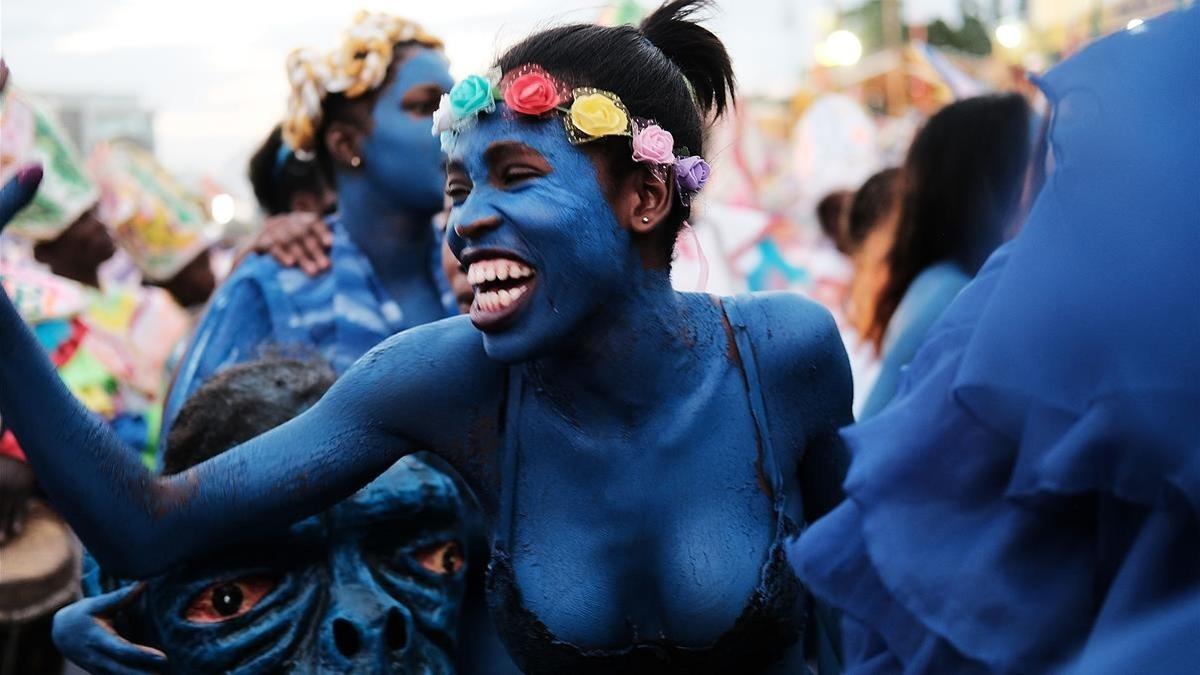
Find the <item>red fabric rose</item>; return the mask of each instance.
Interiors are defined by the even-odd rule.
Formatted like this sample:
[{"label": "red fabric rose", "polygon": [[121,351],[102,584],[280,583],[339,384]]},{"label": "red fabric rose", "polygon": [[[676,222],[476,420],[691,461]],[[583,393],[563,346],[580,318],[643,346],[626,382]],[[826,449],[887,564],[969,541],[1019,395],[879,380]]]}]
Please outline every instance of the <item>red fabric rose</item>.
[{"label": "red fabric rose", "polygon": [[521,114],[534,115],[540,115],[555,109],[560,101],[556,84],[545,74],[538,72],[529,72],[516,77],[508,86],[504,95],[505,102],[511,110]]}]

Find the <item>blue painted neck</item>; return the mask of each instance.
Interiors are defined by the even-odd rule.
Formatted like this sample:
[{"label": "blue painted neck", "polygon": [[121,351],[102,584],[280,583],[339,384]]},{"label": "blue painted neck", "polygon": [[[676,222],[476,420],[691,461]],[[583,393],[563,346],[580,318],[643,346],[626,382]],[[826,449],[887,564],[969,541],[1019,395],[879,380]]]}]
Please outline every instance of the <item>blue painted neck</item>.
[{"label": "blue painted neck", "polygon": [[683,296],[672,288],[668,270],[645,270],[638,265],[625,291],[605,301],[597,312],[580,326],[571,339],[564,341],[568,346],[550,355],[536,360],[533,365],[540,380],[558,393],[567,394],[577,410],[606,410],[615,404],[628,410],[644,410],[677,398],[681,387],[694,376],[700,376],[699,368],[685,368],[685,362],[696,358],[697,332],[711,336],[711,325],[690,315]]},{"label": "blue painted neck", "polygon": [[381,194],[364,175],[338,171],[337,184],[341,222],[354,242],[369,260],[374,270],[392,295],[398,297],[413,284],[431,285],[431,248],[433,244],[432,213],[419,213],[397,207],[393,200]]}]

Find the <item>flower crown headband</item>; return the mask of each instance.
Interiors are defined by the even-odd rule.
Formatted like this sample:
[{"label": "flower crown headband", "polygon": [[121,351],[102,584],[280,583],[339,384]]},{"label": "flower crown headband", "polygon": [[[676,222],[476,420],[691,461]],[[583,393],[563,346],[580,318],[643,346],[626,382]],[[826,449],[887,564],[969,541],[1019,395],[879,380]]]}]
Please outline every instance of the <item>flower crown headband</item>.
[{"label": "flower crown headband", "polygon": [[673,171],[681,202],[687,206],[708,180],[710,167],[702,157],[690,154],[686,147],[675,147],[672,134],[650,119],[633,117],[615,93],[589,87],[569,88],[536,64],[526,64],[501,75],[499,69],[494,69],[485,76],[472,75],[459,82],[445,95],[433,117],[433,134],[441,138],[443,148],[449,150],[459,132],[473,125],[480,115],[495,112],[497,102],[504,102],[512,113],[542,118],[555,114],[560,114],[569,140],[576,145],[607,137],[623,136],[630,138],[633,161],[646,165],[655,176],[665,181]]}]

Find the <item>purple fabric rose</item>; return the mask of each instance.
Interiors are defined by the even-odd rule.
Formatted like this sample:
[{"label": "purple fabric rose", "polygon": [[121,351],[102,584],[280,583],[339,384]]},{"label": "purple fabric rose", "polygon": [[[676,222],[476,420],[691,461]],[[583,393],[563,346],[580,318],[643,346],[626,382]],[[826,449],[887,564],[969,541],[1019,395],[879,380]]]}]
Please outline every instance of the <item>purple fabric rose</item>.
[{"label": "purple fabric rose", "polygon": [[676,179],[679,189],[684,192],[697,192],[702,188],[708,179],[710,171],[708,163],[701,156],[689,156],[678,159],[675,165]]}]

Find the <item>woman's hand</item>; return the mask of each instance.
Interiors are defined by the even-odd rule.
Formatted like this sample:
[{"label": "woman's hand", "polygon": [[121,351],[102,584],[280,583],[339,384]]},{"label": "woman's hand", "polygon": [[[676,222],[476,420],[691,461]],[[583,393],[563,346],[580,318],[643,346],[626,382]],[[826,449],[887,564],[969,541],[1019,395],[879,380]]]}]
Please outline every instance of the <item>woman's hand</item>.
[{"label": "woman's hand", "polygon": [[146,584],[134,584],[109,593],[80,600],[58,611],[54,617],[52,634],[54,642],[67,659],[91,673],[102,675],[134,675],[166,671],[167,657],[159,650],[131,643],[118,634],[113,625],[113,616],[135,602]]},{"label": "woman's hand", "polygon": [[328,253],[333,241],[332,233],[322,217],[318,214],[309,212],[293,212],[268,217],[253,244],[254,252],[269,254],[281,264],[288,267],[300,267],[307,275],[314,276],[330,268]]},{"label": "woman's hand", "polygon": [[23,168],[0,189],[0,233],[4,228],[20,210],[30,202],[36,193],[43,174],[41,166],[36,163]]}]

